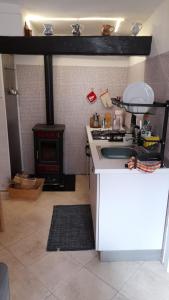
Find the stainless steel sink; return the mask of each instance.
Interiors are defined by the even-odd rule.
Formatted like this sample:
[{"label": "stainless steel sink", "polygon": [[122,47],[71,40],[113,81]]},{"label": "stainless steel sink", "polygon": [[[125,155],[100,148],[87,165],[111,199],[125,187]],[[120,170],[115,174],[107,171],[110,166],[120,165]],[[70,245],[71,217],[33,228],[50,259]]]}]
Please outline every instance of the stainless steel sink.
[{"label": "stainless steel sink", "polygon": [[127,159],[131,157],[132,156],[136,156],[137,154],[136,150],[132,149],[134,148],[126,147],[102,147],[104,148],[100,148],[100,152],[103,157],[109,159]]}]

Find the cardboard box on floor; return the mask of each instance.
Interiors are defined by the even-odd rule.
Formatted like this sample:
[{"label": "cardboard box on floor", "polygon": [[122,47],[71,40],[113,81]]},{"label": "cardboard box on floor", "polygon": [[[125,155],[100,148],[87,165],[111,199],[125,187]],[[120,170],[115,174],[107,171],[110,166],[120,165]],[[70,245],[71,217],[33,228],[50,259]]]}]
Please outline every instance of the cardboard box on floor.
[{"label": "cardboard box on floor", "polygon": [[26,200],[36,200],[39,196],[41,194],[44,182],[45,179],[41,178],[37,178],[36,180],[36,184],[35,184],[34,188],[30,189],[18,188],[14,187],[16,186],[10,185],[8,189],[9,195],[9,196],[11,199]]}]

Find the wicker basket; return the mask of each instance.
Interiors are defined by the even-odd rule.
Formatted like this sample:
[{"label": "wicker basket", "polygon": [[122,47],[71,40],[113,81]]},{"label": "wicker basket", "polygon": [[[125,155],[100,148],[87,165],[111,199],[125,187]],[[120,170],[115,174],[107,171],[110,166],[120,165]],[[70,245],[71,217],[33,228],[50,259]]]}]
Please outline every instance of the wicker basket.
[{"label": "wicker basket", "polygon": [[22,178],[21,183],[20,184],[22,189],[31,189],[35,188],[37,180],[36,178]]},{"label": "wicker basket", "polygon": [[31,189],[35,188],[37,180],[36,178],[28,178],[28,175],[24,174],[16,174],[12,182],[17,188],[24,189]]},{"label": "wicker basket", "polygon": [[10,198],[12,199],[21,200],[36,200],[40,195],[41,194],[44,182],[44,179],[42,178],[37,178],[36,183],[33,189],[25,189],[21,188],[21,186],[17,184],[17,186],[14,184],[12,184],[10,185],[8,190]]}]

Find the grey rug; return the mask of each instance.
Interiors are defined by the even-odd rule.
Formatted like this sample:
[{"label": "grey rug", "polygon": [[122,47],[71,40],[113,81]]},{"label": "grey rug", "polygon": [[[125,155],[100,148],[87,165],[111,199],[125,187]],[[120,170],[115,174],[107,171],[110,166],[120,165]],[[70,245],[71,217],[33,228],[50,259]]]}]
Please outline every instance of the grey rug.
[{"label": "grey rug", "polygon": [[60,205],[58,206],[54,206],[53,213],[50,230],[49,234],[47,247],[47,251],[55,251],[59,250],[61,251],[90,250],[95,248],[94,236],[92,219],[90,205]]}]

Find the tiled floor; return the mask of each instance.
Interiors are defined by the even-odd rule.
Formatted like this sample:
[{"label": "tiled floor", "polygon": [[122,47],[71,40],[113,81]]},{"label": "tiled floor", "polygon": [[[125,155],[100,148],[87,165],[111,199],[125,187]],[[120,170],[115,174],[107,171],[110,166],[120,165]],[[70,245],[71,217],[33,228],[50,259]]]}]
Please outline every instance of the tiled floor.
[{"label": "tiled floor", "polygon": [[77,176],[76,192],[43,192],[38,200],[34,202],[22,201],[3,200],[3,208],[5,223],[5,232],[0,234],[0,261],[6,262],[9,268],[11,295],[11,300],[169,300],[169,275],[164,270],[162,265],[158,262],[126,262],[100,263],[96,251],[54,252],[46,252],[46,244],[52,215],[53,205],[60,204],[79,204],[88,203],[88,189],[87,178],[84,176]]}]

